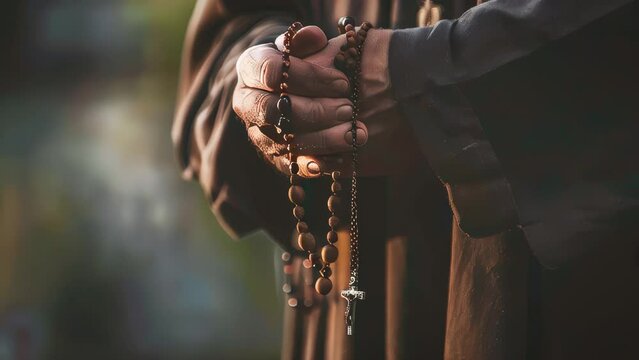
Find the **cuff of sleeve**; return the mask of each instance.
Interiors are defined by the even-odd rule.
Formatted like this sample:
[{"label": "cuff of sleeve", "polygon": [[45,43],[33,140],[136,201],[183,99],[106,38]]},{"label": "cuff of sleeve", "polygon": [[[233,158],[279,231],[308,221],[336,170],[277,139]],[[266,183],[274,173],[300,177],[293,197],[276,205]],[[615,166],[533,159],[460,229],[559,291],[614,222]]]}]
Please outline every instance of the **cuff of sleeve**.
[{"label": "cuff of sleeve", "polygon": [[454,25],[453,21],[444,20],[439,22],[434,26],[395,30],[391,38],[389,53],[389,67],[392,87],[397,100],[403,100],[424,93],[429,84],[440,85],[450,84],[453,77],[453,69],[450,52],[449,35]]},{"label": "cuff of sleeve", "polygon": [[400,101],[400,105],[406,118],[411,124],[417,136],[422,152],[428,160],[430,165],[447,189],[451,208],[455,219],[461,230],[473,238],[481,238],[502,233],[519,227],[519,216],[509,181],[505,178],[499,161],[489,141],[485,138],[479,120],[459,90],[454,86],[432,87],[426,94]]}]

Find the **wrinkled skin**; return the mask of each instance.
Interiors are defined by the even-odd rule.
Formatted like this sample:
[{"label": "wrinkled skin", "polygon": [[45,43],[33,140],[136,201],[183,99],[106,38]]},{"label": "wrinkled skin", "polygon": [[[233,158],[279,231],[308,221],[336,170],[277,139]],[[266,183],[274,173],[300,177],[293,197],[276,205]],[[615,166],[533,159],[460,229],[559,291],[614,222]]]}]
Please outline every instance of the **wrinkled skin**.
[{"label": "wrinkled skin", "polygon": [[[314,177],[338,169],[344,174],[349,174],[352,147],[351,120],[353,108],[349,98],[349,85],[347,77],[333,66],[333,59],[346,39],[344,35],[328,40],[322,30],[315,26],[308,26],[301,29],[291,40],[291,65],[289,71],[289,94],[292,103],[293,151],[297,154],[301,176]],[[388,68],[388,52],[391,30],[370,30],[363,51],[360,100],[360,114],[357,126],[357,142],[360,147],[360,175],[382,175],[409,169],[417,153],[412,137],[397,108],[397,103],[392,97]],[[249,137],[255,146],[283,173],[288,174],[288,161],[285,147],[275,132],[274,124],[280,116],[276,106],[279,96],[283,43],[284,36],[280,35],[274,44],[257,45],[246,50],[237,62],[238,82],[233,99],[233,108],[247,127]]]}]

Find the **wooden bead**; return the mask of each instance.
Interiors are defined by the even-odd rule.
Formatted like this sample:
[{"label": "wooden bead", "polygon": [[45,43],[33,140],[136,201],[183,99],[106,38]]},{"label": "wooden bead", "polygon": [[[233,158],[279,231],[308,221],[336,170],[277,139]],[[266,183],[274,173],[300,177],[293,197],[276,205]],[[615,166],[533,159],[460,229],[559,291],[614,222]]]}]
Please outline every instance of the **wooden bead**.
[{"label": "wooden bead", "polygon": [[292,286],[290,284],[286,283],[287,284],[283,284],[282,289],[283,292],[287,294],[290,294],[292,291]]},{"label": "wooden bead", "polygon": [[341,172],[339,171],[333,171],[331,174],[332,179],[335,181],[341,176]]},{"label": "wooden bead", "polygon": [[294,161],[289,164],[289,168],[291,175],[297,175],[299,171],[299,165],[298,163]]},{"label": "wooden bead", "polygon": [[330,278],[331,274],[332,276],[332,271],[329,266],[323,266],[319,271],[319,275],[324,278]]},{"label": "wooden bead", "polygon": [[287,302],[288,306],[294,308],[298,306],[298,300],[296,298],[292,297],[290,298],[289,298]]},{"label": "wooden bead", "polygon": [[348,33],[353,31],[355,29],[354,24],[347,24],[346,23],[345,28],[347,35]]},{"label": "wooden bead", "polygon": [[346,32],[346,26],[349,25],[354,26],[355,22],[354,18],[350,16],[343,16],[345,17],[341,17],[338,21],[338,29],[340,34],[342,34]]},{"label": "wooden bead", "polygon": [[357,50],[354,48],[349,48],[347,51],[347,56],[348,56],[354,59],[357,58],[358,54]]},{"label": "wooden bead", "polygon": [[305,212],[304,208],[301,206],[298,205],[293,208],[293,214],[296,219],[301,220],[304,218]]},{"label": "wooden bead", "polygon": [[336,261],[338,257],[338,250],[334,245],[330,244],[323,246],[321,253],[322,259],[325,263],[332,263]]},{"label": "wooden bead", "polygon": [[288,91],[288,84],[286,82],[282,82],[280,85],[280,90],[283,91]]},{"label": "wooden bead", "polygon": [[342,187],[340,183],[336,181],[334,181],[331,185],[331,190],[333,193],[337,193],[341,191],[342,189]]},{"label": "wooden bead", "polygon": [[347,43],[349,47],[354,47],[356,45],[356,41],[354,37],[347,37]]},{"label": "wooden bead", "polygon": [[320,254],[316,252],[311,252],[313,253],[309,253],[307,260],[309,260],[311,264],[316,264],[320,263],[321,258]]},{"label": "wooden bead", "polygon": [[327,203],[328,209],[332,212],[334,213],[338,211],[339,208],[341,203],[341,199],[336,195],[331,195],[328,200]]},{"label": "wooden bead", "polygon": [[357,33],[360,37],[365,38],[366,38],[367,34],[367,31],[362,29],[359,29]]},{"label": "wooden bead", "polygon": [[313,267],[313,263],[308,259],[304,259],[302,264],[304,268],[309,269],[311,269]]},{"label": "wooden bead", "polygon": [[291,100],[289,96],[281,96],[278,100],[276,105],[278,110],[282,114],[286,116],[290,116],[292,109],[292,105]]},{"label": "wooden bead", "polygon": [[290,66],[290,60],[284,60],[283,63],[284,69],[282,70],[286,71],[287,71],[287,70]]},{"label": "wooden bead", "polygon": [[306,222],[302,221],[299,221],[296,226],[296,230],[300,233],[307,233],[309,230],[309,228]]},{"label": "wooden bead", "polygon": [[339,225],[340,221],[339,217],[338,217],[334,215],[332,216],[330,216],[328,220],[328,223],[331,228],[335,228]]},{"label": "wooden bead", "polygon": [[338,241],[338,236],[337,232],[331,230],[327,232],[327,241],[332,244]]},{"label": "wooden bead", "polygon": [[306,251],[313,251],[316,247],[316,241],[314,237],[311,233],[305,232],[307,233],[303,233],[299,234],[298,239],[298,244],[300,248]]},{"label": "wooden bead", "polygon": [[298,185],[294,185],[289,187],[288,195],[291,202],[297,205],[301,205],[303,202],[305,198],[305,192],[303,188]]},{"label": "wooden bead", "polygon": [[322,295],[326,295],[331,291],[332,287],[332,282],[329,278],[320,277],[316,280],[315,287],[316,292]]}]

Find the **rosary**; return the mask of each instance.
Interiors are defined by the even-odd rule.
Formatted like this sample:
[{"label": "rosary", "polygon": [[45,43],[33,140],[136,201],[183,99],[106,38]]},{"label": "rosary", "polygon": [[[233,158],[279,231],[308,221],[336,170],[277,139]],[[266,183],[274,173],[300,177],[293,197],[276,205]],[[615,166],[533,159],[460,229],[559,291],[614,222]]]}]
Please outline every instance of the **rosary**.
[{"label": "rosary", "polygon": [[[330,264],[337,260],[338,251],[334,244],[338,238],[336,230],[340,220],[336,215],[341,200],[338,194],[342,187],[338,180],[341,174],[338,170],[330,173],[332,178],[331,191],[327,204],[330,215],[328,220],[329,230],[326,237],[327,244],[323,246],[320,253],[316,251],[317,243],[304,219],[305,211],[302,205],[306,195],[302,186],[297,157],[293,152],[292,143],[294,136],[291,132],[291,100],[287,93],[290,63],[290,51],[291,39],[302,27],[301,22],[294,22],[285,33],[284,42],[282,73],[280,87],[280,95],[277,105],[280,115],[277,125],[277,130],[283,137],[289,157],[290,183],[288,194],[289,199],[293,205],[293,215],[297,220],[298,246],[308,253],[308,263],[320,273],[315,283],[315,290],[322,295],[328,294],[332,288]],[[340,33],[346,35],[346,42],[335,57],[334,65],[348,76],[351,86],[350,100],[353,104],[353,113],[351,119],[352,147],[352,167],[350,197],[350,226],[349,230],[350,246],[349,288],[341,291],[341,295],[346,301],[345,321],[347,335],[352,335],[353,331],[356,301],[365,299],[365,292],[358,289],[359,269],[359,241],[357,191],[357,176],[358,154],[356,123],[359,111],[359,78],[361,70],[361,54],[368,30],[373,26],[365,21],[357,31],[354,26],[355,20],[351,17],[347,16],[339,19],[338,26]]]}]

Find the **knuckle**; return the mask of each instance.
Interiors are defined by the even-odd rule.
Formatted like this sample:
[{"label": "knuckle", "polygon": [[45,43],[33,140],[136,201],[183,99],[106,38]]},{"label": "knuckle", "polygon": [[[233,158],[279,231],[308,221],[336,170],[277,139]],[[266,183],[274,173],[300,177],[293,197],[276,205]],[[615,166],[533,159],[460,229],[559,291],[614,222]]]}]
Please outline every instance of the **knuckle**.
[{"label": "knuckle", "polygon": [[280,62],[278,57],[273,55],[268,55],[261,58],[261,63],[259,69],[259,79],[260,83],[269,89],[274,90],[277,86],[279,80],[279,76]]}]

